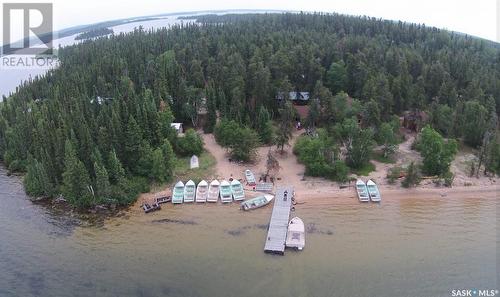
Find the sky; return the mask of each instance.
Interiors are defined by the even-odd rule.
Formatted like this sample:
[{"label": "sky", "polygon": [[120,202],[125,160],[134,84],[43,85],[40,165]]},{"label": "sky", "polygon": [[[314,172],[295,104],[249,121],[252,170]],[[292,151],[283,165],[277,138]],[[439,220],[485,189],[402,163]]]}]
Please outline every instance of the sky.
[{"label": "sky", "polygon": [[[463,1],[451,0],[350,0],[256,0],[249,1],[223,0],[185,0],[181,1],[155,0],[51,0],[20,0],[0,0],[0,3],[35,2],[52,2],[54,9],[54,23],[55,29],[63,29],[68,27],[124,18],[174,12],[209,10],[244,9],[269,9],[299,11],[335,12],[353,15],[365,15],[387,19],[419,23],[469,34],[500,42],[500,23],[499,19],[500,11],[500,0],[467,0]],[[19,24],[16,28],[20,28],[21,20],[13,20]],[[36,15],[32,18],[36,21]]]}]

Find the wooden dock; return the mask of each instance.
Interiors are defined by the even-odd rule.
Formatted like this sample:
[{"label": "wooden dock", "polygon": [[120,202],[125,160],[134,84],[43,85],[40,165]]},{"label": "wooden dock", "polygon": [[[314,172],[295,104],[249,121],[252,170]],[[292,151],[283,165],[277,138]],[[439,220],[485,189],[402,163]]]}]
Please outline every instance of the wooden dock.
[{"label": "wooden dock", "polygon": [[[267,253],[272,253],[284,255],[286,236],[289,221],[293,195],[294,191],[292,187],[287,187],[283,188],[279,188],[276,193],[274,204],[265,245],[264,250]],[[285,197],[285,191],[287,194]]]}]

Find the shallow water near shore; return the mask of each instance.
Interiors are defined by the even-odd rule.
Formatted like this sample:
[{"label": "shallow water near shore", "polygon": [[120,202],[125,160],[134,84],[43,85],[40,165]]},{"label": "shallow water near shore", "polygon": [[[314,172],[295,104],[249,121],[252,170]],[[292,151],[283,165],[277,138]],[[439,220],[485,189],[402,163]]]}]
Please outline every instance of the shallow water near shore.
[{"label": "shallow water near shore", "polygon": [[236,205],[166,205],[161,211],[148,215],[133,207],[122,216],[108,219],[100,226],[82,226],[77,219],[56,213],[45,207],[31,203],[25,195],[18,177],[6,177],[4,168],[0,170],[0,296],[451,296],[452,289],[497,289],[496,256],[497,232],[496,199],[491,197],[471,197],[466,199],[406,198],[375,204],[360,204],[355,200],[319,207],[308,203],[299,205],[293,214],[301,217],[306,225],[306,248],[303,252],[287,251],[284,257],[264,254],[263,247],[272,206],[250,212],[241,212]]}]

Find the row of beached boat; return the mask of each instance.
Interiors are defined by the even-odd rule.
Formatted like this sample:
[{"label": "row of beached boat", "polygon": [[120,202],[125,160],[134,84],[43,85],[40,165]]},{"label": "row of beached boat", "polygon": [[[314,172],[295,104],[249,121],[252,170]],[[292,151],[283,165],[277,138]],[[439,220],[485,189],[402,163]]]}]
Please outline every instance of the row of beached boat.
[{"label": "row of beached boat", "polygon": [[235,201],[242,201],[241,206],[241,210],[250,210],[262,207],[270,203],[274,197],[273,195],[265,194],[245,201],[245,194],[243,186],[240,181],[236,180],[229,182],[225,180],[221,182],[214,180],[209,184],[203,180],[197,185],[191,180],[185,184],[180,180],[173,188],[171,202],[174,204],[188,203],[193,202],[219,202],[219,198],[222,203],[229,203]]},{"label": "row of beached boat", "polygon": [[381,200],[381,196],[378,188],[375,182],[371,180],[369,180],[365,183],[362,179],[358,179],[356,183],[356,189],[359,201],[362,202],[369,202],[370,200],[373,202],[380,202]]},{"label": "row of beached boat", "polygon": [[203,179],[196,187],[195,181],[189,180],[185,185],[181,180],[176,184],[172,192],[172,198],[171,202],[175,204],[197,202],[218,202],[219,200],[224,203],[229,203],[233,201],[243,201],[245,198],[244,188],[240,181],[235,179],[230,182],[224,180],[221,182],[214,180],[209,184]]}]

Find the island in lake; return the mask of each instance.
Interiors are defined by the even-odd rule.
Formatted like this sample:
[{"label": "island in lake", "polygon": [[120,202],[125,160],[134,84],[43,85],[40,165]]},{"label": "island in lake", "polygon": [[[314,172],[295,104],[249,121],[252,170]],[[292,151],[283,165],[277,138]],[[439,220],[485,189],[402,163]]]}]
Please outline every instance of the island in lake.
[{"label": "island in lake", "polygon": [[103,28],[95,28],[85,32],[78,34],[75,38],[75,40],[86,40],[104,36],[115,33],[114,32],[113,29],[105,27],[101,27]]}]

